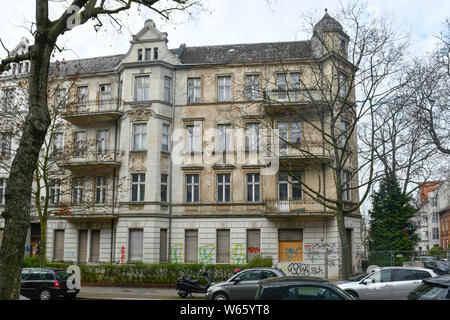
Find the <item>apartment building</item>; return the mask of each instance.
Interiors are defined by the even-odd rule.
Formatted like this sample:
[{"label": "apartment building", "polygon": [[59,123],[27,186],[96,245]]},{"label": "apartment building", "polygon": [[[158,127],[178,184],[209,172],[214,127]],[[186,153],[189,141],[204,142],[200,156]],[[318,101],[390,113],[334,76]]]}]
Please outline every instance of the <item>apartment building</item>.
[{"label": "apartment building", "polygon": [[[277,266],[292,274],[338,278],[340,266],[340,241],[334,212],[315,201],[302,187],[302,181],[328,195],[336,194],[333,173],[322,164],[333,157],[313,126],[288,111],[293,105],[298,106],[303,114],[308,114],[308,108],[319,95],[314,81],[321,68],[332,74],[336,61],[332,61],[330,48],[339,55],[339,94],[346,95],[348,74],[354,71],[346,59],[349,38],[336,20],[326,14],[314,29],[324,38],[301,41],[192,47],[183,45],[175,49],[168,49],[168,34],[158,30],[151,19],[132,39],[127,54],[70,61],[62,67],[64,74],[55,91],[66,98],[62,117],[68,125],[58,138],[60,176],[54,186],[53,214],[48,224],[47,259],[89,263],[110,262],[121,263],[132,262],[223,263],[242,264],[257,256],[270,256]],[[352,166],[357,160],[356,136],[345,134],[349,119],[341,119],[340,128],[352,156],[343,176],[346,187],[342,195],[349,203],[358,201],[358,193],[350,187],[358,177],[351,174]],[[350,243],[353,269],[360,270],[360,215],[358,211],[346,215],[345,222]],[[301,84],[313,90],[303,90]]]}]

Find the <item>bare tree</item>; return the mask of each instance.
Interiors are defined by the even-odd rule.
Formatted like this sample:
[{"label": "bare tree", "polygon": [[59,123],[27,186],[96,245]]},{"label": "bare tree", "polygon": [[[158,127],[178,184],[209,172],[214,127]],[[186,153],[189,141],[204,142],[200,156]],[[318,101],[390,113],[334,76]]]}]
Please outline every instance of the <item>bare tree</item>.
[{"label": "bare tree", "polygon": [[19,298],[21,270],[27,231],[29,225],[30,201],[34,173],[41,149],[47,135],[47,130],[51,123],[51,118],[47,102],[48,78],[51,56],[57,45],[58,38],[67,32],[91,20],[97,21],[96,28],[102,27],[104,21],[112,21],[117,23],[116,15],[126,11],[135,6],[149,9],[166,18],[174,11],[180,11],[191,13],[199,8],[199,1],[177,0],[166,2],[162,5],[159,0],[73,0],[64,12],[54,20],[50,20],[49,11],[50,0],[35,0],[35,17],[33,34],[34,43],[26,54],[12,56],[1,41],[1,43],[9,55],[0,62],[0,71],[7,70],[11,63],[18,63],[24,60],[31,60],[29,83],[29,111],[26,117],[22,135],[16,155],[12,163],[5,198],[5,210],[2,214],[5,219],[5,226],[2,245],[0,251],[0,299],[15,299]]}]

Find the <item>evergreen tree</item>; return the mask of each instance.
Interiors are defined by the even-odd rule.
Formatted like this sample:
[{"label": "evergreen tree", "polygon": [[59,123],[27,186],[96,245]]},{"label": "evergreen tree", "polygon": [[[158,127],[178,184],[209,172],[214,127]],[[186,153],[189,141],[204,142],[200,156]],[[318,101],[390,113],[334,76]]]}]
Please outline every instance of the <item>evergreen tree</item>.
[{"label": "evergreen tree", "polygon": [[407,251],[414,250],[414,245],[418,242],[418,237],[415,232],[417,226],[413,223],[412,218],[417,210],[412,206],[410,197],[402,193],[397,178],[393,175],[388,175],[382,181],[379,190],[372,196],[373,208],[369,213],[371,218],[370,224],[369,243],[369,248],[371,252],[378,251]]}]

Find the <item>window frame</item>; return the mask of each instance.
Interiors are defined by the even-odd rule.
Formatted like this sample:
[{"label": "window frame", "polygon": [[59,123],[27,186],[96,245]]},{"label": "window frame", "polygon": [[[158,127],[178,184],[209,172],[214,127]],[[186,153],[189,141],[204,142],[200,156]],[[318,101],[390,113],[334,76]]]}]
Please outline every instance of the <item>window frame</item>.
[{"label": "window frame", "polygon": [[[146,174],[144,173],[130,173],[130,202],[144,202],[145,200]],[[135,176],[137,181],[133,181]],[[136,197],[134,199],[134,195],[135,193]]]},{"label": "window frame", "polygon": [[[148,74],[143,74],[141,75],[135,75],[134,78],[134,102],[144,102],[149,101],[150,97],[150,75]],[[141,81],[142,79],[142,83],[138,83],[140,79]]]}]

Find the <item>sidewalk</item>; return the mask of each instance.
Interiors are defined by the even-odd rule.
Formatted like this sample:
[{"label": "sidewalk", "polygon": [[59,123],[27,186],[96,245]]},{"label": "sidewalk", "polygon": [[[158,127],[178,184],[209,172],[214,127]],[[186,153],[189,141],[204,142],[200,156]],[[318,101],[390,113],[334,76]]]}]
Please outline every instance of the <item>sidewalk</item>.
[{"label": "sidewalk", "polygon": [[[77,298],[86,299],[114,300],[118,299],[135,300],[185,300],[178,296],[176,288],[135,287],[121,287],[103,286],[105,287],[86,285],[82,285],[80,292],[77,296]],[[199,299],[201,300],[205,298],[205,294],[199,294],[195,293],[190,297],[186,298],[186,300]]]}]

